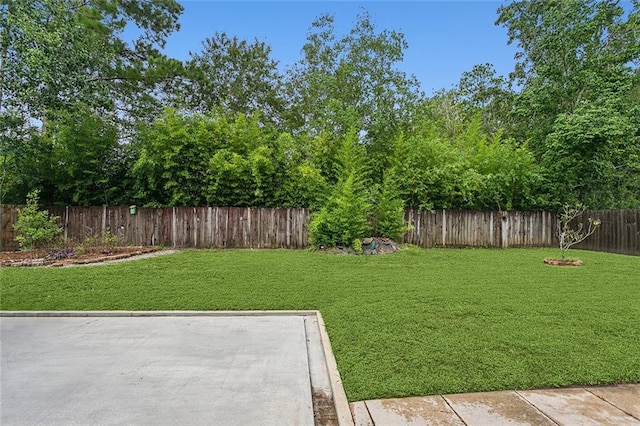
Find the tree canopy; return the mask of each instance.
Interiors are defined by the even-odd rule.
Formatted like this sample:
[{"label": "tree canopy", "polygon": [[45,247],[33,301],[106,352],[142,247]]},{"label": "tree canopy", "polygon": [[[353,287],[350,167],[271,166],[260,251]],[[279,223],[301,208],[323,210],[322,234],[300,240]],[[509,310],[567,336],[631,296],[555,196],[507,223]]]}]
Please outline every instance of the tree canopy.
[{"label": "tree canopy", "polygon": [[[38,189],[43,204],[134,204],[154,206],[220,205],[225,206],[306,207],[318,212],[316,225],[333,229],[336,210],[350,216],[349,233],[335,232],[329,239],[348,240],[365,228],[392,235],[403,227],[396,217],[403,207],[478,209],[558,209],[565,203],[582,203],[592,208],[640,208],[640,1],[632,0],[629,8],[614,0],[514,0],[498,8],[495,22],[508,30],[505,42],[518,46],[511,75],[498,75],[491,63],[482,63],[463,73],[456,87],[425,96],[416,78],[400,70],[408,44],[402,32],[378,28],[370,15],[363,11],[346,34],[337,32],[332,14],[319,15],[311,24],[306,40],[300,40],[301,57],[295,64],[277,64],[266,41],[247,40],[216,30],[183,63],[161,53],[168,36],[178,29],[182,6],[175,0],[5,0],[0,9],[0,203],[23,203],[28,193]],[[133,41],[123,35],[130,27],[136,28]],[[349,157],[358,165],[344,166]]]}]

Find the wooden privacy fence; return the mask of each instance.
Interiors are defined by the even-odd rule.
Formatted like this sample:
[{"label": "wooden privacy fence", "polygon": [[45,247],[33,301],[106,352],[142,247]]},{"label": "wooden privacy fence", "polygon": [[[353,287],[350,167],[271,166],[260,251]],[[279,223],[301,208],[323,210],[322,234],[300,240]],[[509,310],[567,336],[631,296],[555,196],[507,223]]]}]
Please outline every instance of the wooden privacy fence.
[{"label": "wooden privacy fence", "polygon": [[[127,244],[135,245],[206,248],[303,248],[308,246],[308,232],[309,210],[303,209],[228,208],[212,207],[138,208],[136,214],[130,214],[128,207],[54,207],[48,209],[50,213],[60,217],[65,240],[82,241],[88,237],[105,235],[107,229]],[[446,210],[428,211],[407,209],[404,214],[410,229],[400,241],[424,247],[551,247],[557,244],[556,228],[558,223],[553,212],[487,212]],[[640,210],[616,210],[612,211],[588,211],[583,216],[601,220],[602,224],[595,234],[576,248],[640,255]],[[3,205],[0,209],[2,232],[0,251],[14,250],[18,248],[14,240],[13,224],[16,220],[18,206]]]},{"label": "wooden privacy fence", "polygon": [[640,210],[592,210],[584,212],[579,219],[584,222],[589,218],[601,220],[601,224],[591,236],[575,247],[581,249],[597,251],[601,251],[632,255],[640,255]]},{"label": "wooden privacy fence", "polygon": [[[123,242],[130,245],[184,247],[203,248],[207,247],[224,248],[302,248],[308,246],[307,235],[308,210],[304,209],[221,208],[211,207],[138,208],[135,214],[131,214],[128,207],[48,207],[50,214],[60,217],[65,241],[82,241],[91,236],[104,236],[107,230],[118,237]],[[17,220],[17,206],[2,206],[2,244],[0,250],[17,250],[12,224]]]},{"label": "wooden privacy fence", "polygon": [[447,246],[458,247],[466,246],[481,247],[545,247],[555,245],[556,239],[555,235],[556,215],[550,212],[487,212],[443,210],[432,211],[412,210],[405,210],[405,217],[410,229],[404,237],[403,242],[417,245],[421,247],[443,247]]}]

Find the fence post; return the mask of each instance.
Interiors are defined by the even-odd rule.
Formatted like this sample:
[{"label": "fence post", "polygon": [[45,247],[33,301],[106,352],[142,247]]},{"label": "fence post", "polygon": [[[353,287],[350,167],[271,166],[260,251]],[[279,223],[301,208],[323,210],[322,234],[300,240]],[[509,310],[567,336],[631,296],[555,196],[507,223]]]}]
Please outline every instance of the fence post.
[{"label": "fence post", "polygon": [[489,244],[487,244],[491,247],[495,246],[494,224],[494,216],[493,212],[490,212],[489,219]]},{"label": "fence post", "polygon": [[63,226],[63,231],[64,239],[65,243],[67,243],[68,237],[68,230],[69,210],[69,206],[65,206],[65,210]]},{"label": "fence post", "polygon": [[508,212],[502,210],[501,215],[501,248],[505,248],[509,247],[509,231],[510,225]]},{"label": "fence post", "polygon": [[542,243],[543,245],[547,244],[547,228],[546,230],[547,225],[546,221],[547,217],[545,212],[541,212],[542,230]]},{"label": "fence post", "polygon": [[445,246],[446,246],[446,233],[447,235],[446,228],[446,210],[443,209],[442,212],[442,245]]},{"label": "fence post", "polygon": [[176,207],[172,207],[172,247],[175,248],[176,246],[177,223],[176,220]]},{"label": "fence post", "polygon": [[103,239],[106,234],[106,226],[107,210],[107,206],[105,205],[103,206],[102,223],[102,235]]}]

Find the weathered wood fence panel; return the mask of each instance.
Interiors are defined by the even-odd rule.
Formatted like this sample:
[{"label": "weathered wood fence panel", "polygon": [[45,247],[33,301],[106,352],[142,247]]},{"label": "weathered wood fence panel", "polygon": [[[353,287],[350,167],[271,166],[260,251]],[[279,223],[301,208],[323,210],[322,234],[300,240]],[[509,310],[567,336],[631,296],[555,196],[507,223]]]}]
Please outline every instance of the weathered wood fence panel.
[{"label": "weathered wood fence panel", "polygon": [[[308,246],[308,230],[309,212],[305,209],[282,209],[211,207],[139,208],[135,214],[130,214],[128,207],[48,207],[50,214],[59,216],[65,240],[82,241],[89,237],[102,237],[108,232],[119,237],[124,243],[134,245],[206,248],[303,248]],[[407,209],[404,216],[411,229],[400,241],[424,247],[517,247],[556,246],[557,216],[550,212],[489,212],[442,210],[429,211]],[[604,210],[585,212],[583,218],[591,217],[603,222],[597,232],[575,248],[636,255],[640,255],[640,210]],[[1,227],[0,251],[18,250],[13,229],[19,206],[1,205],[0,210]]]},{"label": "weathered wood fence panel", "polygon": [[549,212],[489,212],[445,210],[427,211],[414,210],[408,209],[405,213],[405,218],[410,228],[409,232],[403,237],[403,242],[417,245],[423,247],[461,247],[465,246],[480,247],[521,247],[554,246],[556,241],[555,231],[556,215]]},{"label": "weathered wood fence panel", "polygon": [[583,213],[578,219],[586,223],[587,218],[591,218],[594,220],[600,220],[601,224],[591,236],[581,243],[573,247],[586,250],[601,251],[632,255],[640,255],[640,210],[590,210]]},{"label": "weathered wood fence panel", "polygon": [[0,205],[0,251],[14,251],[20,249],[15,239],[16,235],[13,229],[13,225],[17,220],[17,213],[20,206],[10,205],[4,205]]},{"label": "weathered wood fence panel", "polygon": [[[275,209],[204,207],[146,208],[138,208],[135,214],[131,214],[128,207],[47,207],[51,215],[59,216],[65,240],[81,242],[91,237],[104,237],[108,232],[116,236],[125,244],[133,245],[206,248],[305,248],[308,244],[307,228],[309,213],[307,209]],[[17,221],[17,212],[20,206],[3,205],[0,210],[2,229],[0,251],[18,250],[12,225]]]}]

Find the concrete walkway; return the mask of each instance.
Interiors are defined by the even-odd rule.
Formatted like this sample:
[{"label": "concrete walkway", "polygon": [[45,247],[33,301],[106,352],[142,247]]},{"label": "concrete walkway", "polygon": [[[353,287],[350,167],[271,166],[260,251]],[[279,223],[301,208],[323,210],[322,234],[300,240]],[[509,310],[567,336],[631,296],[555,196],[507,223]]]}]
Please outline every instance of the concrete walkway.
[{"label": "concrete walkway", "polygon": [[360,426],[447,425],[490,426],[513,425],[539,425],[596,426],[609,425],[613,426],[640,425],[640,384],[605,387],[593,387],[544,390],[494,392],[362,401],[350,404],[355,425]]}]

